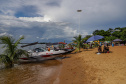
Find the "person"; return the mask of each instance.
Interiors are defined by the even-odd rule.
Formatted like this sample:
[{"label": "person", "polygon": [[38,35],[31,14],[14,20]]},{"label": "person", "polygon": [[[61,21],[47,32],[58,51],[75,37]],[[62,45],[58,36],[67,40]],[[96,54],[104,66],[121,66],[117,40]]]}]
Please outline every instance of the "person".
[{"label": "person", "polygon": [[52,44],[52,48],[54,51],[54,46]]},{"label": "person", "polygon": [[48,46],[48,51],[50,51],[50,48]]},{"label": "person", "polygon": [[56,51],[56,47],[54,47],[55,52]]},{"label": "person", "polygon": [[114,43],[112,41],[112,47],[114,47]]},{"label": "person", "polygon": [[107,53],[107,50],[105,45],[104,44],[103,53]]},{"label": "person", "polygon": [[100,46],[102,46],[102,42],[100,42]]},{"label": "person", "polygon": [[107,53],[109,53],[109,49],[108,44],[106,48]]},{"label": "person", "polygon": [[98,47],[98,53],[101,53],[102,51],[100,44]]},{"label": "person", "polygon": [[107,43],[104,43],[105,48],[107,45]]},{"label": "person", "polygon": [[92,43],[90,43],[90,48],[92,48]]}]

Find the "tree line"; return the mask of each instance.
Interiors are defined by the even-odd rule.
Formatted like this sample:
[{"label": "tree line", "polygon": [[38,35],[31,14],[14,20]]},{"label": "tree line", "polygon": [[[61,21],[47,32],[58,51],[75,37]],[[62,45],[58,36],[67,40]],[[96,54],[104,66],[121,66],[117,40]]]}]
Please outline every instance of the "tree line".
[{"label": "tree line", "polygon": [[113,41],[115,39],[121,39],[122,41],[126,41],[126,27],[121,28],[119,27],[113,29],[111,28],[110,27],[107,31],[103,30],[97,30],[93,31],[93,35],[99,35],[104,36],[104,39],[101,40],[106,41]]},{"label": "tree line", "polygon": [[74,42],[71,42],[75,44],[73,45],[78,49],[76,50],[80,51],[80,48],[85,46],[89,46],[88,45],[83,43],[85,42],[93,35],[99,35],[104,36],[104,38],[99,40],[102,41],[113,41],[115,39],[121,39],[122,41],[126,41],[126,27],[121,28],[119,27],[113,29],[111,28],[109,28],[109,29],[105,31],[106,30],[97,30],[93,31],[92,35],[86,35],[83,39],[81,35],[79,35],[73,38],[76,40],[71,40]]}]

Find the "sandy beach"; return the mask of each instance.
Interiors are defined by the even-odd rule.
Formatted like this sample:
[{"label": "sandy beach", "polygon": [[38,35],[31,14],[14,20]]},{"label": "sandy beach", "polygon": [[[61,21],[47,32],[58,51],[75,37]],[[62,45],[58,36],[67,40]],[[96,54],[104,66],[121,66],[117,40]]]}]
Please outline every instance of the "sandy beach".
[{"label": "sandy beach", "polygon": [[67,54],[65,59],[49,60],[38,62],[25,63],[20,65],[15,66],[14,68],[8,69],[4,69],[0,70],[0,84],[126,84],[126,46],[117,46],[111,47],[110,45],[110,49],[111,53],[106,53],[96,54],[97,50],[97,48],[90,49],[86,50],[87,49],[81,49],[81,52],[77,53],[72,52],[71,54]]},{"label": "sandy beach", "polygon": [[70,57],[71,58],[62,59],[62,67],[60,73],[58,77],[59,78],[57,81],[57,79],[51,84],[126,84],[126,51],[126,46],[117,46],[111,47],[110,45],[110,49],[111,53],[103,53],[98,55],[97,53],[96,55],[97,49],[97,48],[85,50],[82,49],[80,53],[70,54],[66,56]]}]

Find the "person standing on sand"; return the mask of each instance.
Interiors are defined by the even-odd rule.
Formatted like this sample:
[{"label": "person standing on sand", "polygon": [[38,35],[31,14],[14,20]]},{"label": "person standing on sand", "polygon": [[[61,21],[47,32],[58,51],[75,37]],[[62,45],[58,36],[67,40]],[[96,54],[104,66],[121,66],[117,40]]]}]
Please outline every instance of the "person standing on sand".
[{"label": "person standing on sand", "polygon": [[112,41],[112,47],[114,47],[114,43]]},{"label": "person standing on sand", "polygon": [[102,42],[100,42],[100,46],[102,46]]}]

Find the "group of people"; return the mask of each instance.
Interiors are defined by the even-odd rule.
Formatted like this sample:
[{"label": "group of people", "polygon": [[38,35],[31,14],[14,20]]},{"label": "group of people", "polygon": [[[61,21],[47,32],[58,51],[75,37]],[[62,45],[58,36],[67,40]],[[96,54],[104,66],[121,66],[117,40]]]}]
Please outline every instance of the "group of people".
[{"label": "group of people", "polygon": [[106,45],[104,45],[103,52],[101,46],[99,44],[98,49],[98,53],[109,53],[109,48],[107,43],[107,47]]}]

